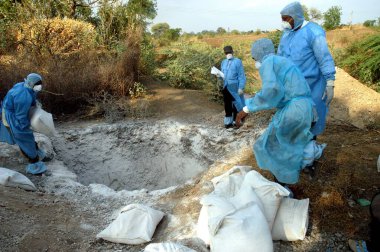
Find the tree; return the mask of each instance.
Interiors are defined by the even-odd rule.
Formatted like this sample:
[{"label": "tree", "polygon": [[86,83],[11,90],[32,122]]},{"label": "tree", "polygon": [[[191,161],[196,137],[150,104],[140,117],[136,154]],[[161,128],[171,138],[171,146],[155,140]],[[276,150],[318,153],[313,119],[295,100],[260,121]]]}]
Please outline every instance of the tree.
[{"label": "tree", "polygon": [[322,19],[322,13],[317,9],[312,7],[312,8],[309,9],[309,13],[310,21],[314,21],[315,22]]},{"label": "tree", "polygon": [[169,24],[165,23],[158,23],[156,24],[151,27],[151,31],[154,37],[157,38],[158,38],[164,35],[170,28]]},{"label": "tree", "polygon": [[226,30],[224,28],[220,27],[218,27],[216,31],[218,34],[225,34],[226,32]]},{"label": "tree", "polygon": [[375,26],[376,20],[367,20],[362,24],[367,27],[371,27]]},{"label": "tree", "polygon": [[342,9],[340,6],[334,6],[330,8],[323,14],[324,20],[324,21],[323,25],[326,30],[330,30],[335,28],[339,26],[341,21]]},{"label": "tree", "polygon": [[231,34],[235,35],[239,35],[240,34],[239,30],[235,29],[234,28],[231,32]]},{"label": "tree", "polygon": [[310,19],[309,14],[309,10],[307,6],[306,5],[302,5],[303,12],[305,20],[309,21]]}]

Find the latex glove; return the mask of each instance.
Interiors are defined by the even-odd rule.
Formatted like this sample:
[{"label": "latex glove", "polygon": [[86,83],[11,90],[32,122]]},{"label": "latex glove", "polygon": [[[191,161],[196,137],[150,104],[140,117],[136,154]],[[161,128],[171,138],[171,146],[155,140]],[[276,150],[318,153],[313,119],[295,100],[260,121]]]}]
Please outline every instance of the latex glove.
[{"label": "latex glove", "polygon": [[243,95],[244,93],[243,89],[238,89],[238,93],[239,95]]},{"label": "latex glove", "polygon": [[243,110],[241,111],[237,114],[235,124],[236,122],[236,127],[239,128],[242,124],[242,120],[249,114],[243,111],[245,110]]},{"label": "latex glove", "polygon": [[43,162],[39,161],[39,162],[31,164],[28,164],[26,169],[26,173],[29,173],[35,175],[45,173],[47,169],[45,164]]},{"label": "latex glove", "polygon": [[322,100],[326,99],[326,105],[329,106],[333,98],[334,94],[334,81],[332,80],[328,80],[327,83],[326,88],[324,94],[322,98]]}]

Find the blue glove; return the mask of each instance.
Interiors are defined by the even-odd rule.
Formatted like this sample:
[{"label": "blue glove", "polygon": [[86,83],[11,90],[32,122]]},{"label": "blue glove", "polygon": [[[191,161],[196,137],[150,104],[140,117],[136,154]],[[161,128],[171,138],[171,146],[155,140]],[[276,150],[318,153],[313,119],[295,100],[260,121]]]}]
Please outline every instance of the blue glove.
[{"label": "blue glove", "polygon": [[46,165],[41,161],[38,161],[40,162],[29,164],[28,164],[26,168],[26,172],[31,174],[36,175],[41,174],[47,171]]}]

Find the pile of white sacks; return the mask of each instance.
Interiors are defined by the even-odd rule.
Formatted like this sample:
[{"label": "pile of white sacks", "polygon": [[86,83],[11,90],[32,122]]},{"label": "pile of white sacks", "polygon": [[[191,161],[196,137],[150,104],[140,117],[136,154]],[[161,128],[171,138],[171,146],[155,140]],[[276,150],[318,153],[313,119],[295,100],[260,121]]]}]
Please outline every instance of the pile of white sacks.
[{"label": "pile of white sacks", "polygon": [[307,231],[309,199],[299,200],[293,199],[288,197],[289,193],[287,189],[276,183],[268,180],[250,167],[244,166],[235,166],[226,173],[213,179],[214,191],[201,199],[202,207],[198,221],[197,234],[206,244],[210,246],[211,251],[224,252],[253,251],[268,252],[273,251],[273,240],[293,241],[298,240],[303,240]]}]

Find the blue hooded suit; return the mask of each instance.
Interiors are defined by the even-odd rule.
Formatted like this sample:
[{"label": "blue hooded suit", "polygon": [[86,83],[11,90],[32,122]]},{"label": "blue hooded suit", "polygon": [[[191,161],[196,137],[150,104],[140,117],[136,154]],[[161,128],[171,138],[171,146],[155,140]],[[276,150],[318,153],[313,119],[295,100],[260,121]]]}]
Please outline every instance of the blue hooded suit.
[{"label": "blue hooded suit", "polygon": [[314,118],[313,107],[313,102],[311,98],[309,86],[299,69],[288,59],[284,57],[274,55],[274,46],[270,39],[261,39],[252,44],[252,57],[257,61],[262,63],[259,71],[262,82],[262,89],[252,98],[245,100],[246,105],[249,112],[254,112],[273,108],[277,109],[268,127],[262,135],[258,138],[253,147],[254,152],[258,165],[261,169],[270,170],[280,183],[293,184],[298,182],[299,174],[303,164],[303,152],[306,145],[310,142],[313,137],[310,128]]},{"label": "blue hooded suit", "polygon": [[303,10],[301,5],[299,2],[295,2],[288,5],[281,11],[281,15],[291,16],[294,20],[294,28],[290,30],[285,30],[282,35],[278,49],[278,55],[291,59],[300,70],[304,76],[311,90],[311,95],[316,107],[318,115],[318,120],[311,130],[314,135],[319,135],[324,131],[326,118],[328,112],[328,108],[325,100],[322,100],[326,87],[327,80],[335,80],[335,67],[333,59],[328,49],[324,30],[319,25],[312,22],[304,22]]}]

